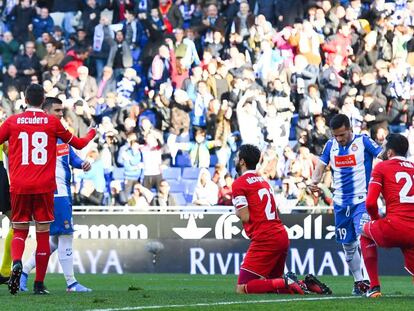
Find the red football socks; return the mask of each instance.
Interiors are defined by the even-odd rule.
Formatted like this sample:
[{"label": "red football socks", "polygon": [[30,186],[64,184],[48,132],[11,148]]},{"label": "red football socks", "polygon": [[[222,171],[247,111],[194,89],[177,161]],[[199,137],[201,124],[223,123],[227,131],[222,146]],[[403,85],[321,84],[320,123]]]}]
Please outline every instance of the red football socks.
[{"label": "red football socks", "polygon": [[45,278],[46,273],[49,259],[50,255],[49,234],[49,231],[45,231],[47,232],[36,232],[37,247],[35,255],[36,261],[36,276],[35,281],[38,282],[43,282]]},{"label": "red football socks", "polygon": [[249,281],[246,285],[246,293],[252,294],[265,293],[273,293],[286,294],[290,294],[291,292],[286,286],[285,280],[282,278],[279,278],[275,279],[257,279]]},{"label": "red football socks", "polygon": [[25,247],[25,242],[28,235],[29,230],[27,229],[14,229],[13,237],[11,245],[11,251],[13,262],[17,261],[21,261]]},{"label": "red football socks", "polygon": [[380,285],[378,273],[378,260],[377,247],[374,241],[365,236],[361,236],[360,240],[361,248],[362,253],[366,269],[368,273],[370,280],[370,287],[372,288]]}]

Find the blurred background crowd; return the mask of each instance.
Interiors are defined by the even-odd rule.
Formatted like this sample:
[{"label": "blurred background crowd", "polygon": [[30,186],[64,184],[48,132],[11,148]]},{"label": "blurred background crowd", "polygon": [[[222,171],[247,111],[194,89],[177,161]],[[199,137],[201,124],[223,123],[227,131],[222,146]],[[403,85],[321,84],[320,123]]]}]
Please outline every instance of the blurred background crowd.
[{"label": "blurred background crowd", "polygon": [[[75,172],[73,185],[74,205],[125,205],[137,207],[187,205],[231,205],[231,187],[235,173],[233,159],[240,143],[254,143],[264,150],[259,172],[269,180],[286,203],[307,206],[329,206],[332,202],[330,173],[326,172],[321,194],[312,194],[307,189],[316,161],[330,135],[328,124],[334,114],[341,112],[350,117],[354,133],[365,133],[381,144],[388,132],[407,134],[410,142],[414,142],[414,1],[406,0],[323,0],[319,1],[285,0],[59,0],[52,1],[0,0],[0,41],[2,94],[0,117],[4,118],[25,108],[23,91],[29,83],[42,83],[48,96],[57,96],[63,101],[65,110],[63,123],[77,135],[85,135],[92,120],[99,124],[99,134],[95,142],[81,152],[92,164],[92,171],[85,173]],[[409,153],[414,156],[414,143]]]}]

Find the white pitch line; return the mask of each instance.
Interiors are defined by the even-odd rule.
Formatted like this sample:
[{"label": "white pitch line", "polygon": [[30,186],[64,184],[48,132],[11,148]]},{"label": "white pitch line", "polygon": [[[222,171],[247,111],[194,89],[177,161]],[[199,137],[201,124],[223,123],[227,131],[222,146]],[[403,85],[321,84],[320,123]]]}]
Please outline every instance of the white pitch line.
[{"label": "white pitch line", "polygon": [[[96,309],[91,309],[86,311],[120,311],[143,310],[154,309],[173,308],[196,307],[218,306],[227,305],[247,304],[262,303],[281,303],[286,302],[309,301],[337,300],[362,299],[364,297],[356,296],[345,296],[343,297],[326,297],[304,298],[282,299],[260,300],[231,301],[226,302],[204,303],[189,304],[173,305],[162,305],[144,306],[128,307],[118,308]],[[385,297],[398,297],[402,297],[402,295],[388,295]]]}]

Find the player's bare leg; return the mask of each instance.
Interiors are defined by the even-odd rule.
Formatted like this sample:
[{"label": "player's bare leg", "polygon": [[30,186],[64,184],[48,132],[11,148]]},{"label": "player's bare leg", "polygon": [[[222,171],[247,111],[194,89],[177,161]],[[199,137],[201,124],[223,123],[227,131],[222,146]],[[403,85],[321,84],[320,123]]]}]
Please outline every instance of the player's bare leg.
[{"label": "player's bare leg", "polygon": [[20,283],[20,279],[22,271],[22,258],[25,246],[25,242],[29,231],[29,223],[13,223],[14,232],[11,247],[11,252],[13,261],[13,265],[11,274],[8,286],[10,293],[13,295],[17,293],[19,289]]},{"label": "player's bare leg", "polygon": [[[36,238],[37,242],[36,255],[36,276],[34,284],[34,294],[41,295],[49,294],[44,284],[44,281],[50,255],[49,235],[50,223],[42,223],[36,222]],[[19,284],[20,287],[20,281]]]},{"label": "player's bare leg", "polygon": [[[369,276],[370,280],[370,287],[365,295],[370,298],[377,298],[381,296],[379,276],[378,275],[378,260],[377,247],[374,241],[370,238],[363,234],[360,239],[361,245],[361,249],[365,264],[367,272]],[[364,226],[364,232],[366,227],[370,222]]]}]

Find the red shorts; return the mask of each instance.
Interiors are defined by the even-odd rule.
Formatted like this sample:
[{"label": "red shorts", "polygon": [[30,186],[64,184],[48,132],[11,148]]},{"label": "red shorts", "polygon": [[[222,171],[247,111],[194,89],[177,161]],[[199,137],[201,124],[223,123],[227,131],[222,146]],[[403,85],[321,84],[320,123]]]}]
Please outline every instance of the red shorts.
[{"label": "red shorts", "polygon": [[48,223],[54,221],[54,194],[52,191],[51,193],[33,194],[17,194],[11,193],[11,198],[12,220],[13,223],[27,223],[33,220],[40,223]]},{"label": "red shorts", "polygon": [[[278,278],[282,276],[284,272],[285,263],[288,252],[289,244],[288,234],[287,234],[286,230],[282,230],[275,239],[263,241],[252,241],[247,252],[242,264],[241,269],[247,271],[251,277],[254,275],[258,278]],[[238,280],[238,284],[246,284],[247,282],[246,275],[241,273]]]},{"label": "red shorts", "polygon": [[411,274],[414,275],[414,234],[413,230],[409,229],[412,225],[407,226],[407,224],[399,220],[387,218],[386,217],[378,220],[371,221],[365,224],[363,228],[363,233],[375,242],[377,246],[385,248],[391,248],[396,247],[400,248],[404,256],[405,266],[406,270]]}]

